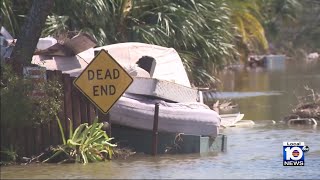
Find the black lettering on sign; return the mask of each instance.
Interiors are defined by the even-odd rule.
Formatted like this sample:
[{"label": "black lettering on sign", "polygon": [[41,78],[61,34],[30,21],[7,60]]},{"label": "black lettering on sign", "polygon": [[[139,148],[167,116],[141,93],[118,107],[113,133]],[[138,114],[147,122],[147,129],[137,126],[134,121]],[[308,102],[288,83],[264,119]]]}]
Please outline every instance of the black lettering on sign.
[{"label": "black lettering on sign", "polygon": [[105,72],[101,69],[96,69],[98,70],[90,70],[86,71],[88,72],[88,80],[92,80],[96,78],[97,80],[112,79],[118,79],[120,77],[120,73],[118,69],[112,69],[112,72],[110,69],[106,69]]},{"label": "black lettering on sign", "polygon": [[97,71],[97,78],[98,80],[102,80],[103,79],[101,75],[102,75],[102,71],[103,70],[99,69]]},{"label": "black lettering on sign", "polygon": [[108,85],[104,85],[106,86],[101,86],[101,95],[102,97],[103,93],[106,95],[108,95],[108,90],[107,92],[108,88]]},{"label": "black lettering on sign", "polygon": [[88,70],[88,80],[93,80],[94,78],[94,71],[92,70]]},{"label": "black lettering on sign", "polygon": [[119,78],[120,74],[119,75],[119,70],[117,69],[113,69],[113,75],[114,79],[115,79]]},{"label": "black lettering on sign", "polygon": [[109,95],[114,95],[116,91],[116,89],[114,85],[110,85],[109,88]]},{"label": "black lettering on sign", "polygon": [[103,96],[114,95],[116,93],[116,89],[114,85],[102,85],[98,86],[93,86],[93,96]]},{"label": "black lettering on sign", "polygon": [[106,80],[109,76],[109,79],[112,79],[112,77],[109,69],[106,69],[105,78]]},{"label": "black lettering on sign", "polygon": [[98,91],[98,87],[100,86],[93,86],[93,96],[99,96]]}]

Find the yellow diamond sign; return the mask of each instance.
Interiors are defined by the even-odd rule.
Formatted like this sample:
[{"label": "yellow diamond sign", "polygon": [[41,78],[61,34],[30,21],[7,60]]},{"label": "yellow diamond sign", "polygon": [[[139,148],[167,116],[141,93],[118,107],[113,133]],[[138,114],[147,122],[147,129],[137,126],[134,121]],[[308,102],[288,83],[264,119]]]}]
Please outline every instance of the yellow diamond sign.
[{"label": "yellow diamond sign", "polygon": [[114,104],[122,95],[130,85],[133,81],[132,77],[128,74],[116,60],[105,50],[101,50],[80,75],[74,81],[74,85],[98,107],[103,113],[107,113]]}]

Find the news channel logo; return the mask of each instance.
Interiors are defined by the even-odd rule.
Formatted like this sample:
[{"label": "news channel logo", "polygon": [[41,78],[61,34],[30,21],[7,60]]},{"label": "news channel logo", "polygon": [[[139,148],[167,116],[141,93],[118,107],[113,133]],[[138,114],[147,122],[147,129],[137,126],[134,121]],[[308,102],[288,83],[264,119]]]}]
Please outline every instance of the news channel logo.
[{"label": "news channel logo", "polygon": [[305,163],[304,162],[305,152],[307,152],[309,151],[309,147],[304,144],[306,143],[302,142],[283,142],[283,166],[304,166]]}]

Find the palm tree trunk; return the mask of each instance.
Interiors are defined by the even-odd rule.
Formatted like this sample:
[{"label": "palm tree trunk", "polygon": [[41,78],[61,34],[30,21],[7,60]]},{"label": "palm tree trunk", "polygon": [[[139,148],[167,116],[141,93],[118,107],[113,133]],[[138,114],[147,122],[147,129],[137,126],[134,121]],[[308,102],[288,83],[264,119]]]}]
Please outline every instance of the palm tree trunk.
[{"label": "palm tree trunk", "polygon": [[45,23],[47,17],[53,7],[54,0],[34,0],[32,6],[30,10],[27,18],[22,28],[21,33],[18,37],[15,47],[11,56],[11,61],[13,68],[17,74],[22,75],[22,70],[23,66],[31,63],[32,57],[36,47],[39,39],[41,35],[42,29]]}]

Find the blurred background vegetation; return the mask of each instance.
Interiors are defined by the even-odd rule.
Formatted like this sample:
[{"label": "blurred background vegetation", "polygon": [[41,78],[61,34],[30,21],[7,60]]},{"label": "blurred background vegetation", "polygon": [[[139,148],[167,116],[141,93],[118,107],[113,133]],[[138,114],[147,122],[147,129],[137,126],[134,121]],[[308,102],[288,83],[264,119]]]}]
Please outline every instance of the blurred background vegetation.
[{"label": "blurred background vegetation", "polygon": [[[77,32],[81,31],[89,33],[96,38],[100,46],[117,43],[134,41],[175,48],[181,56],[190,79],[195,86],[204,86],[216,83],[213,74],[224,67],[233,63],[245,63],[249,54],[264,54],[268,53],[279,54],[285,54],[293,59],[300,59],[305,57],[307,53],[316,51],[320,52],[320,1],[316,0],[208,0],[113,0],[97,0],[93,1],[79,0],[56,0],[53,10],[48,17],[42,33],[42,37],[49,36],[58,37],[68,32]],[[18,37],[27,14],[33,2],[29,0],[1,0],[1,24],[16,38]]]}]

